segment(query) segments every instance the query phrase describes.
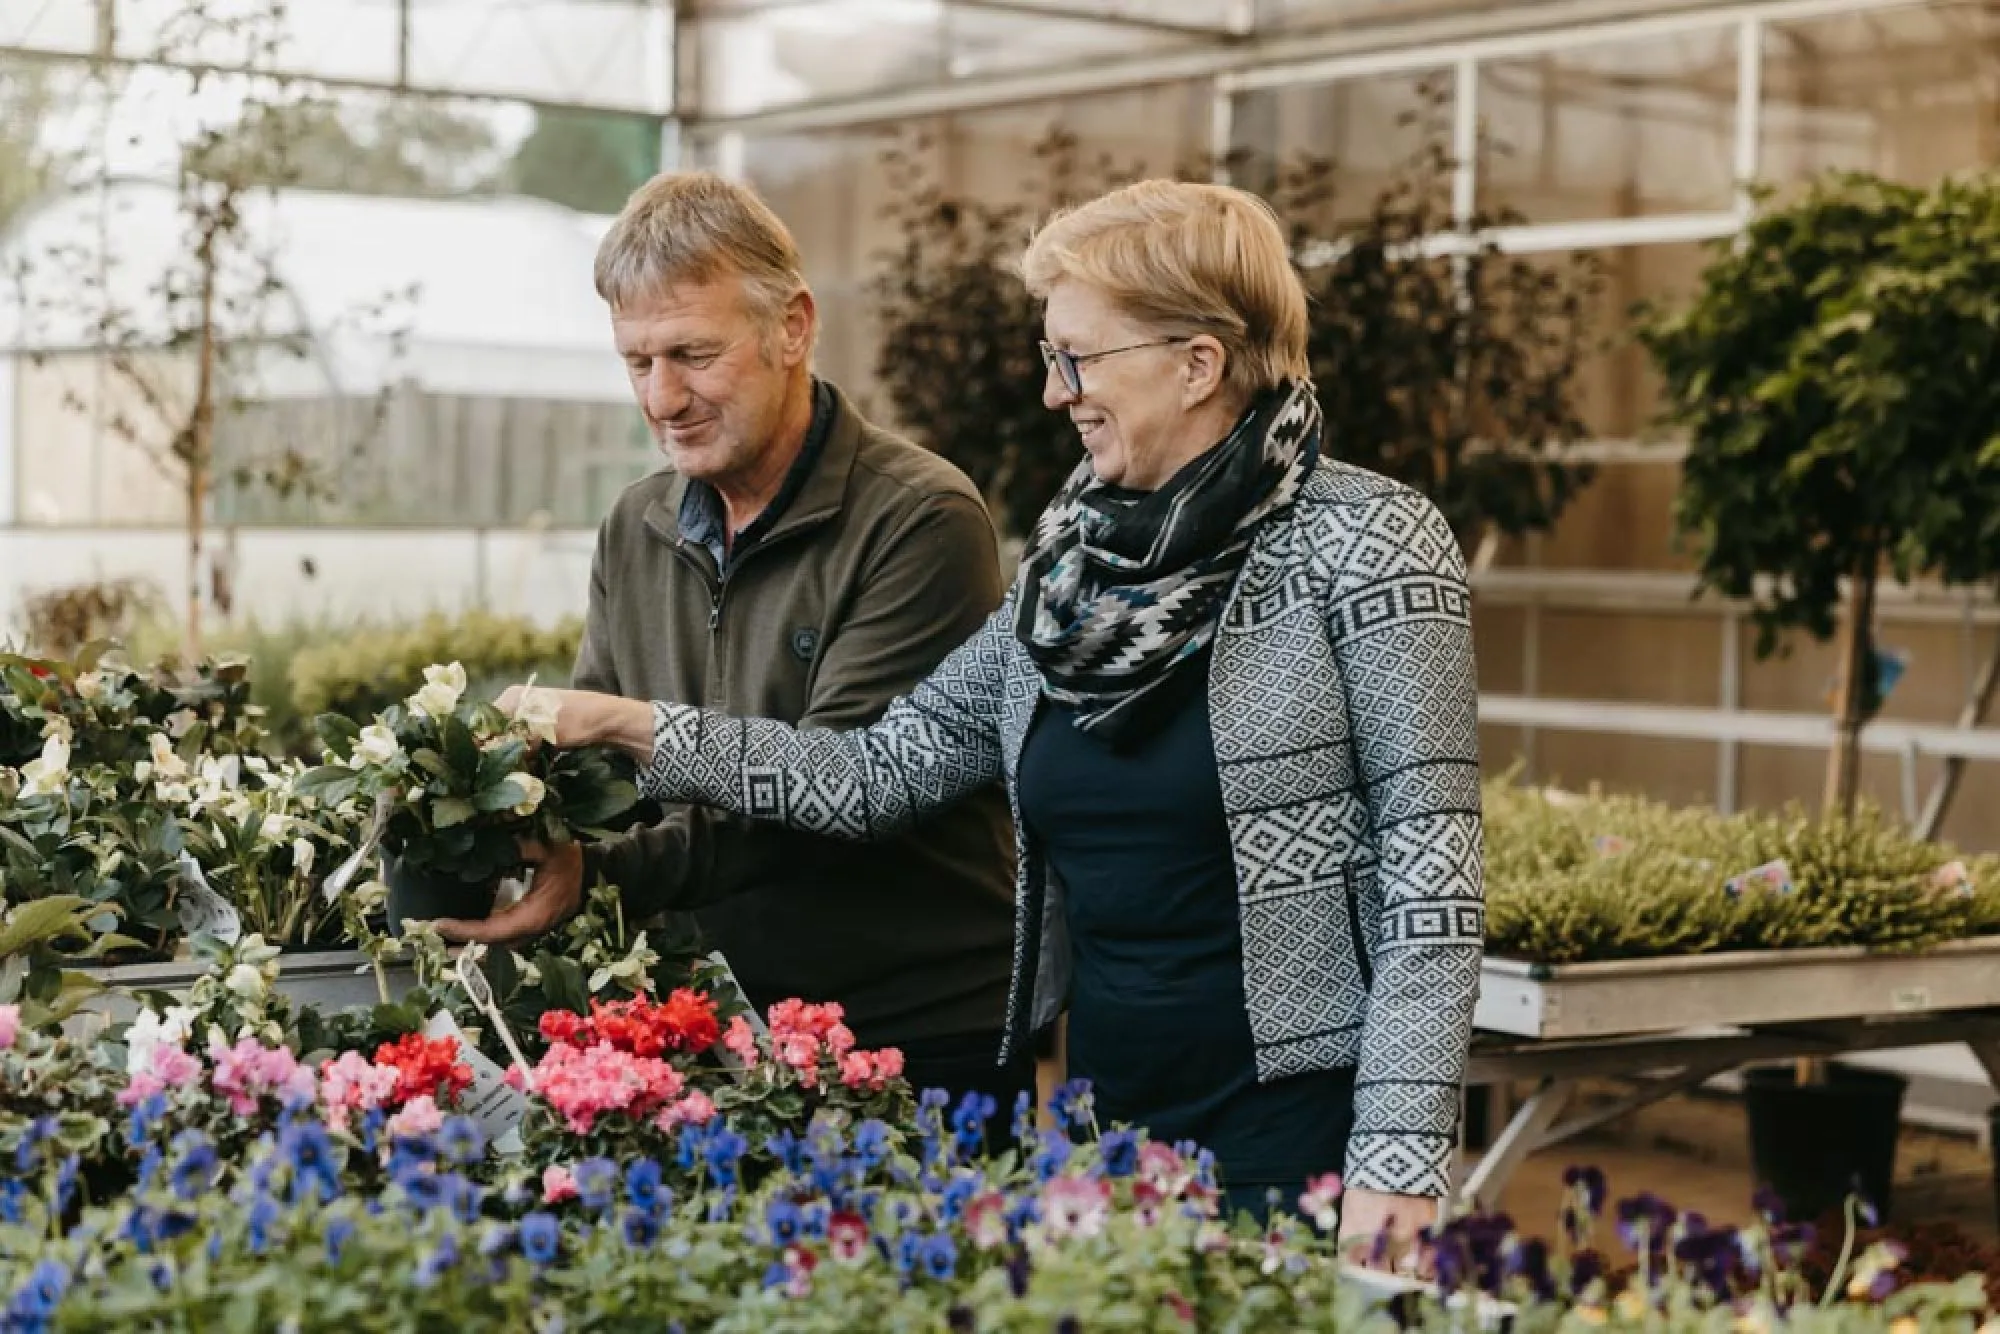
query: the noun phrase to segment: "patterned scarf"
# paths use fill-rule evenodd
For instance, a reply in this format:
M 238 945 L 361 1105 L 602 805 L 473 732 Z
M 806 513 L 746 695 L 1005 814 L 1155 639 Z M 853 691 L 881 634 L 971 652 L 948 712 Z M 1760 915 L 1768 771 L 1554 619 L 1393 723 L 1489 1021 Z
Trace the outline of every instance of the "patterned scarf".
M 1260 523 L 1289 506 L 1317 458 L 1321 417 L 1311 384 L 1295 380 L 1260 397 L 1226 439 L 1183 468 L 1156 492 L 1134 492 L 1100 483 L 1084 459 L 1036 523 L 1018 580 L 1016 635 L 1040 670 L 1045 697 L 1074 708 L 1077 728 L 1116 744 L 1143 731 L 1167 693 L 1161 688 L 1206 657 L 1228 595 Z

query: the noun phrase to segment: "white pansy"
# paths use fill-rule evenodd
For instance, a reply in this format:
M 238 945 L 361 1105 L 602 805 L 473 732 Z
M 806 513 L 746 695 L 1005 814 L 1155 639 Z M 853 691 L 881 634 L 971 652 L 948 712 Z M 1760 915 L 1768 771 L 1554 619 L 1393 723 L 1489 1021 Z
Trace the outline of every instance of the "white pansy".
M 256 1001 L 266 997 L 268 986 L 263 973 L 256 967 L 247 963 L 237 963 L 224 978 L 224 985 L 227 990 L 245 1001 Z
M 383 724 L 371 724 L 361 730 L 349 761 L 351 767 L 358 768 L 368 765 L 386 766 L 391 764 L 403 753 L 393 732 Z
M 552 691 L 529 688 L 523 691 L 514 714 L 515 720 L 523 725 L 530 736 L 550 745 L 557 745 L 557 723 L 561 706 L 560 697 Z
M 87 701 L 96 699 L 103 691 L 105 684 L 103 672 L 93 670 L 79 674 L 74 683 L 76 693 L 81 698 Z
M 410 700 L 411 707 L 436 719 L 443 719 L 453 713 L 467 687 L 467 676 L 461 664 L 455 661 L 446 665 L 433 665 L 425 668 L 424 673 L 426 683 Z
M 536 811 L 546 795 L 546 785 L 538 778 L 528 773 L 517 773 L 511 776 L 511 781 L 521 787 L 524 793 L 523 800 L 512 808 L 513 815 L 521 816 L 531 815 Z
M 23 766 L 20 772 L 24 784 L 23 796 L 49 795 L 63 792 L 67 782 L 70 748 L 68 740 L 57 734 L 46 739 L 39 757 Z
M 296 873 L 301 876 L 309 875 L 315 860 L 315 846 L 306 838 L 296 838 L 292 844 L 293 860 Z
M 162 780 L 174 780 L 186 778 L 189 773 L 188 765 L 177 753 L 166 735 L 154 732 L 149 738 L 149 745 L 154 774 Z

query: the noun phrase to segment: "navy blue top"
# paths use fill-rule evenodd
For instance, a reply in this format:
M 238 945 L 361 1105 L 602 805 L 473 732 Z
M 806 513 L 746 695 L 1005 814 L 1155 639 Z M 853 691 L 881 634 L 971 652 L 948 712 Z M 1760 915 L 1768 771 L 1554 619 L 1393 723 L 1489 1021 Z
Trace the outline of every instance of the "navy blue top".
M 1258 1084 L 1246 1004 L 1236 877 L 1222 803 L 1208 708 L 1204 662 L 1183 674 L 1182 698 L 1164 705 L 1148 734 L 1118 751 L 1078 730 L 1069 708 L 1045 700 L 1022 754 L 1018 786 L 1022 818 L 1064 886 L 1074 966 L 1069 1008 L 1069 1074 L 1093 1081 L 1099 1124 L 1131 1123 L 1170 1143 L 1190 1139 L 1214 1151 L 1231 1206 L 1255 1207 L 1270 1185 L 1293 1194 L 1307 1176 L 1341 1169 L 1352 1118 L 1353 1071 L 1349 1068 Z

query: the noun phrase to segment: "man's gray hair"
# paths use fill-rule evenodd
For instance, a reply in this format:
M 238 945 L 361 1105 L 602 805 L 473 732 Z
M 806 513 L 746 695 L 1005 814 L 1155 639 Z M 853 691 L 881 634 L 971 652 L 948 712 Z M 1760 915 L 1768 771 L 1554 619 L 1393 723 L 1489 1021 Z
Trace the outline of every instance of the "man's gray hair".
M 793 297 L 808 289 L 798 249 L 789 229 L 750 188 L 707 172 L 668 172 L 654 177 L 634 192 L 599 245 L 594 270 L 596 290 L 615 312 L 684 284 L 707 284 L 733 271 L 741 276 L 751 309 L 768 328 L 777 325 Z

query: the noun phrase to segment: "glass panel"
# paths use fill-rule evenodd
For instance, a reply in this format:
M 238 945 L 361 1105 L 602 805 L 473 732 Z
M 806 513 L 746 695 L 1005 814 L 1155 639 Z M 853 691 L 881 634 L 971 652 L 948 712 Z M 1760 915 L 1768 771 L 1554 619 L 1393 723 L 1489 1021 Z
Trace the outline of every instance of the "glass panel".
M 276 49 L 257 64 L 273 73 L 395 85 L 402 83 L 437 91 L 522 97 L 568 105 L 665 113 L 671 109 L 673 49 L 669 0 L 295 0 L 283 8 L 281 29 L 271 33 L 272 0 L 203 0 L 200 26 L 190 25 L 191 0 L 119 0 L 116 50 L 129 59 L 172 58 L 231 66 L 243 64 L 250 40 L 272 41 Z
M 1233 146 L 1254 156 L 1239 182 L 1248 188 L 1267 188 L 1269 166 L 1281 166 L 1307 156 L 1329 158 L 1337 165 L 1338 211 L 1352 215 L 1366 209 L 1399 168 L 1412 162 L 1430 138 L 1441 138 L 1448 149 L 1452 106 L 1449 77 L 1440 72 L 1427 75 L 1388 76 L 1333 84 L 1316 84 L 1256 90 L 1237 97 L 1233 123 Z
M 1081 65 L 1100 58 L 1197 48 L 1215 39 L 1175 31 L 1196 21 L 1174 16 L 1169 27 L 1114 23 L 1077 17 L 1074 6 L 1033 15 L 955 6 L 939 0 L 818 0 L 812 3 L 732 15 L 716 10 L 699 19 L 700 111 L 712 115 L 733 115 L 808 102 L 935 84 L 959 78 Z
M 660 112 L 671 111 L 673 46 L 670 7 L 658 0 L 413 0 L 409 81 L 418 86 L 464 92 L 498 93 L 563 104 Z
M 1824 170 L 1864 170 L 1911 182 L 1927 182 L 1946 172 L 1991 165 L 2000 154 L 2000 16 L 1984 3 L 1945 3 L 1773 26 L 1766 33 L 1759 177 L 1778 184 L 1792 183 Z
M 88 54 L 95 50 L 98 32 L 97 5 L 86 0 L 8 0 L 0 9 L 0 45 L 21 47 L 32 51 L 61 54 Z
M 1479 110 L 1488 140 L 1479 162 L 1479 202 L 1483 211 L 1511 205 L 1536 222 L 1630 217 L 1651 214 L 1729 209 L 1733 201 L 1734 136 L 1737 78 L 1734 30 L 1720 29 L 1561 52 L 1481 66 L 1479 74 Z

